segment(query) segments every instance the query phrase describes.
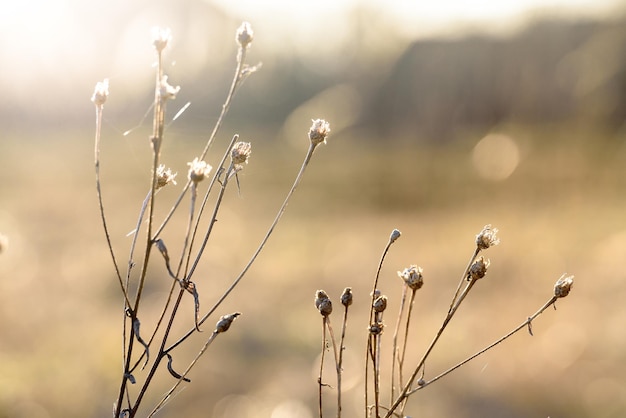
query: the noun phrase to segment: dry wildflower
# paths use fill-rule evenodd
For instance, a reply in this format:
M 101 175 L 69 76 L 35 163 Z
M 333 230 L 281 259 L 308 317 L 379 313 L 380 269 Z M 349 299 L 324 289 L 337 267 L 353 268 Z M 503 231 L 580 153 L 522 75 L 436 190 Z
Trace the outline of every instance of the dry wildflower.
M 387 297 L 384 295 L 377 297 L 373 303 L 374 312 L 381 313 L 386 309 L 387 305 Z
M 171 183 L 176 185 L 175 176 L 176 178 L 177 173 L 172 173 L 171 169 L 169 168 L 166 169 L 164 165 L 161 164 L 157 169 L 156 175 L 157 179 L 157 183 L 156 188 L 157 190 Z
M 397 229 L 394 229 L 391 234 L 390 237 L 390 242 L 393 243 L 401 236 L 401 232 Z
M 352 290 L 350 287 L 346 287 L 343 292 L 341 296 L 341 303 L 346 307 L 350 306 L 351 305 L 353 301 L 353 297 Z
M 212 169 L 212 166 L 203 161 L 198 160 L 198 158 L 194 158 L 194 160 L 188 164 L 189 167 L 188 178 L 195 183 L 202 181 L 208 175 Z
M 406 285 L 413 290 L 420 289 L 423 285 L 423 281 L 422 268 L 412 264 L 409 268 L 405 268 L 402 272 L 398 271 L 397 273 L 400 278 L 402 278 Z
M 91 100 L 96 106 L 102 106 L 106 101 L 108 97 L 109 93 L 109 83 L 108 79 L 105 79 L 101 82 L 97 82 Z
M 248 47 L 252 43 L 254 35 L 253 31 L 249 22 L 243 22 L 237 30 L 236 35 L 236 40 L 239 45 L 244 49 Z
M 235 143 L 231 152 L 231 157 L 233 165 L 240 170 L 243 168 L 243 163 L 247 164 L 249 158 L 251 154 L 251 144 L 244 142 Z
M 169 84 L 167 80 L 169 76 L 163 75 L 159 87 L 158 94 L 161 101 L 164 101 L 170 99 L 175 99 L 177 94 L 180 90 L 180 86 L 175 87 Z
M 485 260 L 484 257 L 481 257 L 475 261 L 470 267 L 467 277 L 468 280 L 477 280 L 483 278 L 486 274 L 488 268 L 490 264 L 489 259 Z
M 492 228 L 490 223 L 489 225 L 488 223 L 476 237 L 476 244 L 479 250 L 484 250 L 492 246 L 499 244 L 499 240 L 496 236 L 498 229 L 496 228 Z
M 152 41 L 153 45 L 158 53 L 160 53 L 166 48 L 168 44 L 171 40 L 171 32 L 169 28 L 164 28 L 154 27 L 152 30 Z
M 321 143 L 326 143 L 326 138 L 330 132 L 329 123 L 322 119 L 314 120 L 309 132 L 309 138 L 312 144 L 315 146 L 319 145 Z
M 216 323 L 216 327 L 214 331 L 214 333 L 220 333 L 225 332 L 228 330 L 232 323 L 241 313 L 237 312 L 235 312 L 235 313 L 227 315 L 222 316 L 218 322 Z
M 316 293 L 315 305 L 321 315 L 325 317 L 329 316 L 332 312 L 332 303 L 327 294 L 324 290 L 318 290 Z
M 382 333 L 384 328 L 384 324 L 381 322 L 377 322 L 372 324 L 368 327 L 368 330 L 371 335 L 378 335 Z
M 573 285 L 573 276 L 566 276 L 565 274 L 560 277 L 555 284 L 554 289 L 554 296 L 558 298 L 567 297 L 570 292 Z

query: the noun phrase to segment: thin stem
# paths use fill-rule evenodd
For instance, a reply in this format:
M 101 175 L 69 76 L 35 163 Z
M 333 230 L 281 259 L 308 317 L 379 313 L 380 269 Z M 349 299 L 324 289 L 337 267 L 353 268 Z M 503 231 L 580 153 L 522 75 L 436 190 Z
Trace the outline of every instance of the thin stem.
M 111 241 L 105 214 L 101 190 L 100 167 L 100 146 L 102 123 L 103 105 L 96 105 L 96 127 L 94 153 L 96 181 L 96 188 L 98 200 L 99 210 L 107 244 L 118 280 L 121 289 L 124 297 L 125 303 L 130 307 L 130 302 L 128 296 L 126 287 L 124 285 L 118 264 L 114 252 Z
M 407 398 L 407 394 L 411 388 L 418 374 L 424 365 L 426 360 L 432 351 L 445 329 L 463 301 L 476 282 L 476 279 L 472 279 L 463 290 L 456 300 L 450 311 L 447 315 L 428 348 L 419 362 L 411 376 L 401 392 L 392 405 L 385 416 L 385 418 L 389 418 L 403 401 Z
M 393 336 L 392 339 L 392 357 L 391 374 L 390 397 L 390 401 L 395 398 L 395 381 L 396 363 L 398 363 L 398 367 L 401 368 L 399 353 L 397 343 L 399 331 L 404 311 L 406 301 L 406 297 L 408 286 L 403 284 L 403 286 L 400 305 Z M 401 370 L 399 373 L 399 381 L 402 382 L 401 374 Z M 407 327 L 408 330 L 408 324 Z
M 242 279 L 255 261 L 275 229 L 275 228 L 282 217 L 291 198 L 300 183 L 313 155 L 316 145 L 311 143 L 299 172 L 291 188 L 286 197 L 275 218 L 258 247 L 245 267 L 208 312 L 199 320 L 198 325 L 202 325 L 234 289 Z M 176 347 L 188 338 L 196 330 L 193 327 L 176 342 L 166 350 L 168 352 Z M 191 270 L 189 275 L 191 275 Z
M 345 305 L 344 313 L 342 323 L 340 342 L 339 349 L 339 356 L 337 364 L 337 418 L 341 418 L 342 404 L 342 384 L 343 362 L 344 343 L 346 330 L 347 326 L 348 310 L 349 306 Z
M 445 371 L 414 389 L 406 393 L 409 396 L 421 389 L 431 384 L 459 368 L 465 364 L 483 354 L 501 343 L 524 328 L 529 327 L 532 321 L 541 314 L 549 307 L 555 304 L 557 297 L 553 297 L 548 301 L 536 312 L 514 329 L 499 339 L 456 365 Z
M 325 357 L 326 345 L 326 325 L 327 317 L 323 315 L 322 320 L 323 331 L 322 334 L 322 350 L 320 360 L 320 365 L 318 379 L 318 394 L 319 416 L 321 418 L 323 418 L 323 400 L 322 391 L 323 383 L 322 379 L 323 373 L 323 366 Z
M 187 375 L 207 349 L 210 344 L 214 341 L 216 337 L 219 333 L 217 330 L 214 330 L 200 351 L 182 374 L 178 380 L 163 397 L 160 401 L 148 416 L 148 418 L 153 417 L 162 407 L 165 404 L 172 394 L 184 380 Z
M 408 312 L 407 313 L 407 317 L 405 329 L 405 333 L 402 347 L 399 354 L 398 363 L 398 378 L 401 386 L 403 379 L 403 369 L 405 357 L 411 318 L 416 294 L 416 289 L 412 289 L 411 299 L 410 299 Z M 403 403 L 400 414 L 403 415 L 405 403 Z M 392 383 L 393 386 L 393 380 Z
M 235 74 L 225 101 L 222 106 L 222 110 L 219 116 L 211 134 L 199 159 L 203 160 L 211 147 L 222 124 L 225 116 L 227 114 L 236 91 L 242 80 L 242 73 L 245 63 L 247 48 L 240 47 L 238 51 L 237 60 L 237 66 L 235 72 Z
M 451 301 L 448 313 L 450 313 L 456 301 L 462 286 L 467 277 L 468 272 L 472 264 L 476 259 L 481 249 L 477 247 L 474 252 L 467 265 L 460 279 L 457 287 L 453 297 Z
M 371 294 L 371 299 L 368 327 L 372 326 L 372 321 L 374 317 L 374 302 L 376 298 L 376 292 L 378 285 L 378 281 L 384 260 L 391 246 L 396 240 L 390 238 L 381 256 L 375 277 Z M 368 331 L 368 342 L 366 347 L 365 366 L 365 382 L 364 386 L 365 414 L 367 417 L 369 408 L 368 403 L 368 378 L 367 380 L 368 358 L 372 345 L 372 335 Z M 373 365 L 375 362 L 374 357 L 372 357 Z

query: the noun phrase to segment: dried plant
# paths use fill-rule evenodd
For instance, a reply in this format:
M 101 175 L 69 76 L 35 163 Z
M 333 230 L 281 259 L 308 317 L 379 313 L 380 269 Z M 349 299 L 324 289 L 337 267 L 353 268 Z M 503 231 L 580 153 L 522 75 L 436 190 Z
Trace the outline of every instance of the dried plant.
M 390 366 L 391 373 L 388 385 L 389 398 L 387 405 L 382 403 L 381 373 L 382 343 L 385 326 L 383 315 L 389 300 L 379 289 L 379 279 L 384 260 L 391 246 L 402 235 L 397 229 L 393 230 L 381 257 L 373 282 L 373 289 L 368 300 L 369 304 L 369 316 L 367 330 L 366 355 L 363 363 L 365 368 L 364 399 L 364 417 L 404 417 L 407 401 L 409 397 L 476 358 L 525 328 L 532 336 L 532 322 L 549 307 L 556 307 L 557 300 L 568 295 L 573 285 L 573 276 L 562 275 L 557 281 L 549 298 L 538 310 L 509 332 L 497 340 L 453 366 L 433 377 L 427 378 L 425 371 L 426 362 L 436 347 L 443 333 L 472 289 L 486 276 L 491 261 L 480 254 L 489 248 L 498 244 L 497 229 L 487 224 L 476 237 L 475 246 L 467 266 L 462 274 L 444 319 L 419 361 L 410 370 L 405 362 L 406 349 L 409 338 L 411 315 L 417 291 L 422 288 L 424 282 L 423 271 L 421 267 L 414 265 L 397 272 L 402 281 L 402 288 L 399 311 L 395 319 L 395 326 L 391 341 Z M 331 387 L 322 380 L 323 363 L 325 359 L 324 352 L 327 348 L 326 341 L 326 330 L 328 330 L 335 355 L 335 361 L 337 372 L 337 417 L 341 417 L 342 406 L 341 397 L 342 354 L 344 349 L 343 338 L 347 321 L 348 306 L 352 303 L 352 294 L 348 287 L 341 297 L 342 304 L 349 290 L 349 302 L 346 306 L 342 328 L 342 336 L 338 355 L 330 321 L 331 309 L 321 311 L 321 305 L 332 306 L 332 302 L 324 290 L 317 290 L 316 305 L 323 317 L 322 351 L 319 379 L 319 417 L 323 416 L 322 403 L 323 387 Z M 405 378 L 406 371 L 411 371 L 410 376 Z
M 214 168 L 204 160 L 215 141 L 235 94 L 245 79 L 261 67 L 246 65 L 246 56 L 254 37 L 250 23 L 244 22 L 237 31 L 235 37 L 238 47 L 235 73 L 220 114 L 204 147 L 188 165 L 187 178 L 177 199 L 173 202 L 166 216 L 157 223 L 155 206 L 168 203 L 157 200 L 159 189 L 176 185 L 176 173 L 161 164 L 161 151 L 164 140 L 166 105 L 180 92 L 180 87 L 171 85 L 163 67 L 163 55 L 171 40 L 170 30 L 157 28 L 153 31 L 152 42 L 156 55 L 155 91 L 153 106 L 153 127 L 149 142 L 152 154 L 151 177 L 147 194 L 139 213 L 132 236 L 125 272 L 113 245 L 103 202 L 100 175 L 100 148 L 104 105 L 109 95 L 109 80 L 97 83 L 91 99 L 96 109 L 95 155 L 96 188 L 102 225 L 123 301 L 122 342 L 122 370 L 113 416 L 119 418 L 136 416 L 159 368 L 166 367 L 174 382 L 171 388 L 147 415 L 152 416 L 166 404 L 176 389 L 184 382 L 189 382 L 187 375 L 217 336 L 227 331 L 240 312 L 223 315 L 219 320 L 196 356 L 181 374 L 174 369 L 175 350 L 192 335 L 199 332 L 204 323 L 214 315 L 223 302 L 241 281 L 260 253 L 280 220 L 291 197 L 300 183 L 317 146 L 325 142 L 330 130 L 328 122 L 320 119 L 314 120 L 309 132 L 309 146 L 301 167 L 281 207 L 248 262 L 212 306 L 203 312 L 199 296 L 205 283 L 194 279 L 194 274 L 210 239 L 227 189 L 234 177 L 239 186 L 238 173 L 243 170 L 251 155 L 251 143 L 239 141 L 239 136 L 235 134 L 226 146 L 218 165 Z M 155 275 L 148 264 L 156 248 L 172 281 L 155 326 L 151 329 L 142 328 L 140 320 L 146 285 Z M 170 225 L 173 214 L 182 207 L 186 199 L 188 203 L 187 227 L 180 236 L 181 252 L 177 258 L 170 254 L 162 234 Z M 173 335 L 173 320 L 181 315 L 180 307 L 183 297 L 193 298 L 194 316 L 188 318 L 189 330 L 181 335 Z M 209 217 L 207 228 L 202 229 L 200 220 Z M 209 208 L 209 195 L 213 198 L 213 209 Z M 204 194 L 198 200 L 198 192 Z

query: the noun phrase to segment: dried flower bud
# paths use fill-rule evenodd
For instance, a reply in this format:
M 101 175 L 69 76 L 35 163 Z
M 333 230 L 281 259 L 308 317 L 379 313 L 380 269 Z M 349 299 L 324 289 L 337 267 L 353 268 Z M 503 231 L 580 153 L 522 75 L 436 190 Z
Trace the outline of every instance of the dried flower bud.
M 215 333 L 219 333 L 226 332 L 230 327 L 232 323 L 240 314 L 242 313 L 236 312 L 235 313 L 227 315 L 222 316 L 218 322 L 217 321 L 216 326 L 214 332 Z
M 171 32 L 169 28 L 164 28 L 154 27 L 152 30 L 152 41 L 153 45 L 158 53 L 160 53 L 166 48 L 168 44 L 171 39 Z
M 315 305 L 318 310 L 322 316 L 326 317 L 332 313 L 332 303 L 327 294 L 324 290 L 318 290 L 316 293 Z
M 353 301 L 353 297 L 352 290 L 350 287 L 346 287 L 343 292 L 341 296 L 341 303 L 346 307 L 350 306 L 351 305 Z
M 326 138 L 330 132 L 329 123 L 324 120 L 320 119 L 314 120 L 309 132 L 309 138 L 313 145 L 316 146 L 321 143 L 326 143 Z
M 177 173 L 172 173 L 170 168 L 165 169 L 165 165 L 159 165 L 156 173 L 157 181 L 156 188 L 157 190 L 171 183 L 176 185 L 175 176 L 176 178 Z
M 573 280 L 574 276 L 566 276 L 565 274 L 560 277 L 555 284 L 554 289 L 554 296 L 558 298 L 567 297 L 570 292 L 573 285 Z
M 109 83 L 108 79 L 105 79 L 101 82 L 97 82 L 91 100 L 96 106 L 102 106 L 106 101 L 108 97 L 109 93 Z
M 180 86 L 175 87 L 169 84 L 167 80 L 169 76 L 163 75 L 159 87 L 158 94 L 161 101 L 164 101 L 170 99 L 175 99 L 177 94 L 180 90 Z
M 399 277 L 403 279 L 406 285 L 413 290 L 420 289 L 423 285 L 423 281 L 422 268 L 412 264 L 409 268 L 405 268 L 402 272 L 398 271 L 397 273 Z
M 381 322 L 377 322 L 370 325 L 368 328 L 369 333 L 373 335 L 379 335 L 383 332 L 384 326 L 385 325 Z
M 380 313 L 384 311 L 386 309 L 387 305 L 387 296 L 383 295 L 376 298 L 373 303 L 373 307 L 375 312 Z
M 491 224 L 484 226 L 482 231 L 476 236 L 476 245 L 479 250 L 485 250 L 490 247 L 499 244 L 500 240 L 495 236 L 498 232 L 498 228 L 491 228 Z
M 189 167 L 188 178 L 196 184 L 204 179 L 209 174 L 212 169 L 212 166 L 203 161 L 198 160 L 198 158 L 194 158 L 194 160 L 188 164 Z
M 490 264 L 489 259 L 485 260 L 484 257 L 481 257 L 475 261 L 470 267 L 467 277 L 468 281 L 471 280 L 477 280 L 483 278 L 486 274 L 488 268 Z
M 393 243 L 401 236 L 401 232 L 397 229 L 394 229 L 391 234 L 390 237 L 390 242 Z
M 236 32 L 236 41 L 241 47 L 245 49 L 249 46 L 253 40 L 254 35 L 253 31 L 249 22 L 243 22 Z
M 242 166 L 243 163 L 247 164 L 249 158 L 251 154 L 251 144 L 244 142 L 235 143 L 231 152 L 231 156 L 232 162 L 235 166 Z

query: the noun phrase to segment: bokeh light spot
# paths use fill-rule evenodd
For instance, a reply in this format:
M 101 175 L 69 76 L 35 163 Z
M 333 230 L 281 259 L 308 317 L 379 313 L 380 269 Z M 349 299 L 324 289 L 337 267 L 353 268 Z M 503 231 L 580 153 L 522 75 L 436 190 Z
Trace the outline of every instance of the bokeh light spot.
M 502 134 L 489 134 L 479 141 L 475 146 L 472 153 L 472 162 L 479 175 L 485 179 L 495 181 L 499 181 L 507 179 L 516 169 L 519 163 L 520 157 L 519 149 L 515 141 L 509 136 Z

